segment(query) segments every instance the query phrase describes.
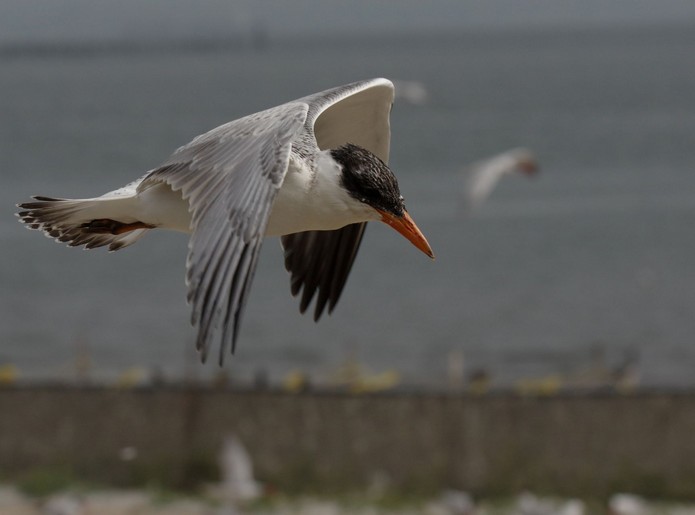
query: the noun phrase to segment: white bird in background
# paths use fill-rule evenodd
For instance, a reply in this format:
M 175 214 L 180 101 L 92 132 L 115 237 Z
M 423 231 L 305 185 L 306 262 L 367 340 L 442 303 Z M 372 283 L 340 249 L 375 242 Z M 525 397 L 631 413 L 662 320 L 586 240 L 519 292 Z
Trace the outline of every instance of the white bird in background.
M 533 154 L 525 148 L 516 148 L 490 158 L 476 162 L 464 171 L 464 199 L 467 211 L 471 212 L 477 209 L 489 196 L 497 183 L 503 176 L 521 172 L 529 177 L 538 172 L 538 164 Z
M 262 493 L 262 485 L 254 479 L 252 462 L 249 454 L 239 439 L 234 435 L 230 435 L 225 438 L 220 458 L 221 484 L 225 500 L 233 505 L 254 500 L 260 497 Z
M 608 501 L 608 513 L 611 515 L 645 515 L 650 511 L 647 502 L 641 497 L 633 494 L 625 493 L 616 493 L 611 496 Z
M 583 501 L 578 499 L 560 500 L 555 499 L 538 497 L 530 492 L 522 492 L 517 499 L 514 513 L 521 515 L 584 515 L 586 511 L 586 507 Z
M 220 340 L 219 359 L 221 365 L 227 345 L 234 351 L 241 318 L 264 236 L 282 236 L 286 269 L 290 272 L 292 295 L 302 292 L 300 310 L 304 312 L 316 294 L 314 317 L 317 321 L 327 305 L 329 314 L 337 303 L 353 263 L 368 221 L 382 221 L 395 229 L 431 258 L 432 249 L 406 210 L 396 178 L 386 164 L 389 156 L 390 137 L 389 116 L 394 96 L 394 85 L 386 79 L 371 79 L 330 89 L 225 124 L 199 136 L 173 153 L 167 160 L 134 182 L 97 198 L 73 200 L 37 196 L 34 201 L 20 204 L 19 218 L 28 226 L 70 246 L 105 247 L 113 251 L 131 245 L 151 229 L 160 228 L 191 233 L 187 263 L 188 302 L 192 304 L 192 323 L 198 327 L 197 346 L 204 361 L 214 341 Z

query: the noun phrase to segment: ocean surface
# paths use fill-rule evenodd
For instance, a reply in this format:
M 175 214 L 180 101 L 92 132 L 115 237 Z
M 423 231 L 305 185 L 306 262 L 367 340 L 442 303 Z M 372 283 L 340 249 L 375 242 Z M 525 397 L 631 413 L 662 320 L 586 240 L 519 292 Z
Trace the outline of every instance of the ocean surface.
M 298 301 L 291 297 L 278 240 L 267 239 L 242 325 L 239 346 L 223 369 L 233 378 L 247 379 L 262 371 L 277 381 L 294 369 L 326 381 L 347 358 L 357 360 L 371 371 L 398 370 L 407 384 L 442 385 L 450 355 L 462 353 L 466 372 L 484 368 L 498 385 L 557 373 L 570 378 L 590 368 L 614 368 L 629 360 L 638 366 L 643 385 L 695 386 L 695 26 L 648 28 L 395 36 L 358 40 L 273 40 L 259 47 L 208 44 L 189 47 L 22 49 L 0 52 L 0 363 L 16 363 L 24 378 L 72 378 L 78 362 L 88 356 L 92 377 L 109 379 L 134 366 L 154 368 L 170 377 L 218 375 L 216 360 L 201 366 L 195 354 L 184 285 L 187 236 L 155 231 L 131 248 L 114 253 L 66 248 L 22 227 L 14 217 L 15 205 L 35 194 L 78 198 L 97 196 L 135 179 L 198 134 L 227 121 L 332 86 L 375 76 L 422 82 L 430 94 L 425 106 L 398 101 L 393 108 L 391 162 L 410 211 L 438 256 L 433 263 L 390 228 L 371 223 L 337 310 L 317 323 L 298 313 Z M 517 146 L 533 148 L 543 167 L 534 180 L 514 177 L 503 182 L 474 217 L 464 217 L 460 208 L 461 174 L 468 163 Z

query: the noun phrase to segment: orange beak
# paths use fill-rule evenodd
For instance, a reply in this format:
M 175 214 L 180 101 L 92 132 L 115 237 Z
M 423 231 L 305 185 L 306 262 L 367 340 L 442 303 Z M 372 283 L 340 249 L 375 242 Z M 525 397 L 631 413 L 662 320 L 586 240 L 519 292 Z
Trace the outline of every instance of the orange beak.
M 387 224 L 393 228 L 429 257 L 434 259 L 434 254 L 429 244 L 424 236 L 408 213 L 404 211 L 403 217 L 399 217 L 390 213 L 384 211 L 378 210 L 381 216 L 381 221 Z

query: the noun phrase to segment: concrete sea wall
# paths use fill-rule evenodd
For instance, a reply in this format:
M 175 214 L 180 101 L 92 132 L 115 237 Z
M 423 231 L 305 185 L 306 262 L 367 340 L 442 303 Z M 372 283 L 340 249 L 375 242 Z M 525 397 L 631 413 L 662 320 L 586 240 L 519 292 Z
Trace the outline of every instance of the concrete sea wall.
M 563 495 L 598 496 L 621 490 L 650 495 L 695 498 L 695 394 L 639 393 L 628 395 L 560 395 L 549 397 L 524 397 L 510 393 L 481 396 L 394 393 L 362 395 L 315 393 L 246 392 L 200 388 L 177 388 L 122 390 L 102 388 L 33 387 L 0 389 L 0 477 L 14 479 L 38 469 L 57 468 L 94 481 L 129 484 L 155 477 L 167 482 L 188 483 L 214 478 L 217 456 L 224 435 L 235 433 L 244 443 L 252 456 L 257 476 L 286 489 L 346 489 L 363 487 L 377 477 L 398 489 L 460 488 L 484 495 L 514 493 L 524 488 Z

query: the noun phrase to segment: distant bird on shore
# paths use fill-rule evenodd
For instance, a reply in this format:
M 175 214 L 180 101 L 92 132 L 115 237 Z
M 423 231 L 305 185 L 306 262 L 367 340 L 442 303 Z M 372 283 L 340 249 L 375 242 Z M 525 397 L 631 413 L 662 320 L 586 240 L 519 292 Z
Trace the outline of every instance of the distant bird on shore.
M 539 167 L 534 155 L 527 148 L 516 148 L 490 158 L 476 162 L 463 171 L 464 189 L 463 193 L 466 211 L 471 212 L 477 209 L 489 196 L 498 182 L 503 176 L 517 173 L 521 173 L 530 177 L 537 173 Z
M 326 307 L 330 313 L 337 303 L 357 253 L 368 221 L 382 221 L 395 229 L 429 257 L 434 257 L 430 246 L 406 210 L 396 178 L 387 165 L 390 142 L 389 116 L 394 96 L 394 85 L 386 79 L 371 79 L 330 89 L 225 124 L 199 136 L 173 153 L 166 161 L 134 182 L 96 198 L 75 200 L 36 196 L 35 201 L 20 204 L 19 218 L 28 226 L 71 246 L 102 247 L 115 251 L 137 242 L 149 229 L 162 228 L 190 233 L 186 280 L 193 324 L 198 327 L 197 347 L 204 361 L 214 341 L 220 341 L 219 360 L 221 365 L 227 346 L 235 349 L 241 316 L 250 288 L 264 236 L 281 236 L 286 268 L 290 273 L 292 295 L 302 293 L 299 311 L 304 312 L 317 294 L 314 317 L 317 321 Z
M 253 467 L 250 455 L 236 435 L 228 435 L 225 439 L 220 457 L 221 483 L 223 496 L 227 502 L 233 505 L 254 500 L 260 497 L 263 492 L 263 486 L 253 477 Z
M 584 502 L 578 499 L 571 499 L 560 501 L 554 499 L 539 497 L 530 492 L 525 491 L 518 496 L 515 509 L 513 512 L 519 515 L 583 515 L 587 512 Z
M 608 500 L 608 511 L 609 515 L 646 515 L 650 511 L 647 502 L 642 497 L 628 493 L 615 493 Z

